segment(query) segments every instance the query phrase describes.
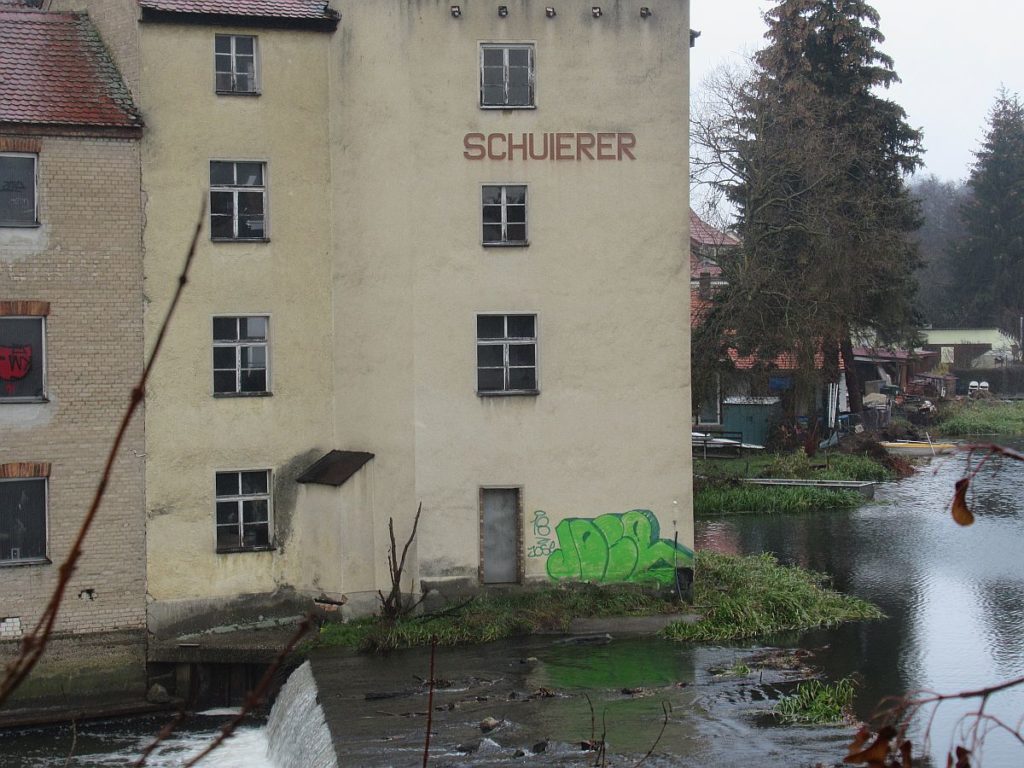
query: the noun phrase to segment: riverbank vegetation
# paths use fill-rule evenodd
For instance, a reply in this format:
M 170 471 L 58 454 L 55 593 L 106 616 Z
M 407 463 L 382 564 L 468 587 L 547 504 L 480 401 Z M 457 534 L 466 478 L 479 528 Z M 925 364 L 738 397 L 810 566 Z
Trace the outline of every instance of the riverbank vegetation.
M 712 487 L 704 489 L 694 495 L 694 514 L 703 516 L 749 512 L 766 513 L 785 513 L 807 511 L 818 509 L 849 509 L 857 506 L 865 500 L 858 492 L 799 487 L 770 487 L 744 484 L 730 487 Z
M 694 460 L 695 488 L 694 511 L 697 516 L 746 512 L 781 513 L 806 511 L 816 509 L 850 509 L 863 502 L 863 497 L 855 492 L 816 488 L 759 486 L 742 482 L 747 478 L 764 478 L 869 481 L 879 482 L 894 480 L 897 474 L 881 460 L 867 455 L 839 453 L 820 454 L 810 458 L 803 451 L 786 454 L 772 454 L 734 459 Z
M 981 435 L 987 434 L 1012 435 L 1024 434 L 1024 402 L 1012 402 L 979 400 L 953 403 L 943 409 L 936 424 L 936 431 L 943 435 L 952 436 Z
M 679 604 L 632 585 L 569 584 L 539 589 L 482 594 L 447 606 L 437 612 L 390 621 L 374 617 L 327 625 L 320 631 L 318 645 L 347 647 L 366 652 L 383 652 L 395 649 L 429 645 L 435 637 L 440 645 L 474 644 L 541 632 L 566 632 L 572 619 L 669 614 L 680 612 Z M 766 635 L 785 630 L 801 630 L 853 620 L 877 618 L 882 614 L 869 604 L 825 588 L 826 577 L 799 568 L 782 566 L 770 555 L 739 557 L 705 551 L 697 552 L 693 609 L 704 616 L 695 624 L 674 621 L 664 632 L 668 639 L 701 642 L 718 642 Z
M 433 613 L 387 621 L 377 617 L 356 620 L 343 624 L 328 624 L 321 630 L 319 644 L 327 646 L 345 646 L 368 652 L 381 652 L 401 648 L 429 645 L 435 636 L 440 645 L 453 645 L 483 643 L 514 636 L 545 632 L 565 632 L 573 619 L 619 616 L 642 616 L 676 612 L 680 609 L 671 602 L 633 585 L 615 585 L 571 584 L 540 589 L 478 595 Z
M 855 684 L 852 678 L 845 678 L 834 683 L 825 683 L 819 680 L 812 680 L 799 684 L 794 693 L 782 697 L 776 704 L 773 710 L 775 717 L 785 724 L 806 725 L 838 725 L 853 722 L 852 707 L 855 690 Z
M 783 566 L 770 554 L 741 557 L 701 550 L 698 554 L 694 583 L 694 610 L 703 617 L 695 624 L 675 623 L 666 628 L 665 635 L 672 640 L 696 642 L 719 642 L 763 637 L 785 631 L 837 625 L 842 622 L 883 618 L 881 611 L 868 602 L 836 592 L 828 587 L 828 576 L 793 566 Z

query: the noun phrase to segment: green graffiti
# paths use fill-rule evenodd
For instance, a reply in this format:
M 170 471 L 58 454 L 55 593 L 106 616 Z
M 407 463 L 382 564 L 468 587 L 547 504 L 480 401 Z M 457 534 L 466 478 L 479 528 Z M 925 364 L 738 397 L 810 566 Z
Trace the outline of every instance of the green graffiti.
M 547 558 L 547 573 L 554 580 L 650 583 L 671 587 L 675 582 L 675 567 L 693 567 L 693 551 L 660 537 L 660 526 L 655 515 L 650 510 L 632 510 L 624 513 L 611 513 L 592 518 L 565 518 L 554 528 L 558 546 Z

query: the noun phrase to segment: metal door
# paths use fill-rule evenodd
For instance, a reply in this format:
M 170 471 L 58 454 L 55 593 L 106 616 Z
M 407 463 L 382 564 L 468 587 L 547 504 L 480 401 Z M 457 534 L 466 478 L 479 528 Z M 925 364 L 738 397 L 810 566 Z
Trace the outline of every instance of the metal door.
M 482 489 L 481 494 L 482 515 L 481 526 L 481 535 L 482 579 L 485 584 L 517 582 L 519 574 L 518 559 L 520 546 L 519 489 Z

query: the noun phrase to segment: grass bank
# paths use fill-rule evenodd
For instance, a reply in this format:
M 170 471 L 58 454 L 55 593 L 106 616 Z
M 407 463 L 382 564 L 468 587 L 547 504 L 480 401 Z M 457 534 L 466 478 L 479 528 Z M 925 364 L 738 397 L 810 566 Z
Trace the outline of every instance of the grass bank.
M 837 453 L 819 454 L 810 458 L 803 451 L 787 454 L 768 454 L 755 457 L 726 460 L 694 460 L 695 485 L 694 510 L 696 515 L 712 515 L 745 512 L 781 513 L 806 511 L 816 509 L 852 509 L 864 501 L 856 492 L 810 488 L 753 486 L 740 482 L 746 478 L 768 478 L 869 481 L 881 482 L 895 479 L 896 474 L 882 462 L 869 456 Z
M 390 624 L 374 617 L 325 626 L 319 634 L 319 645 L 349 647 L 366 653 L 429 645 L 435 635 L 441 645 L 475 644 L 544 631 L 566 631 L 571 619 L 677 613 L 677 605 L 632 585 L 574 584 L 497 594 L 483 594 L 430 615 L 409 617 Z M 697 553 L 693 608 L 704 616 L 697 624 L 672 623 L 664 632 L 668 639 L 701 642 L 719 642 L 767 635 L 786 630 L 802 630 L 854 620 L 878 618 L 883 614 L 869 604 L 825 588 L 827 577 L 798 568 L 780 566 L 772 556 L 737 557 L 702 551 Z
M 828 587 L 828 576 L 792 566 L 783 566 L 769 554 L 743 557 L 700 551 L 697 557 L 694 586 L 694 609 L 703 616 L 696 624 L 672 623 L 664 632 L 672 640 L 696 642 L 721 642 L 762 637 L 785 631 L 831 626 L 850 621 L 883 618 L 881 610 L 866 601 L 839 593 Z
M 935 426 L 935 431 L 948 436 L 962 436 L 976 434 L 988 434 L 1019 435 L 1024 434 L 1024 402 L 1009 402 L 977 400 L 951 404 L 943 409 Z
M 573 584 L 536 590 L 481 595 L 430 615 L 410 617 L 391 623 L 372 618 L 325 626 L 320 632 L 319 643 L 326 646 L 345 646 L 368 652 L 380 652 L 401 648 L 429 645 L 435 635 L 441 645 L 475 644 L 544 631 L 566 631 L 572 619 L 617 616 L 641 616 L 675 612 L 679 609 L 670 602 L 630 585 L 611 585 Z
M 836 491 L 813 488 L 791 487 L 771 487 L 748 485 L 739 485 L 730 487 L 712 487 L 701 490 L 694 497 L 694 514 L 703 516 L 747 512 L 774 513 L 798 512 L 819 509 L 849 509 L 857 506 L 865 500 L 858 492 Z

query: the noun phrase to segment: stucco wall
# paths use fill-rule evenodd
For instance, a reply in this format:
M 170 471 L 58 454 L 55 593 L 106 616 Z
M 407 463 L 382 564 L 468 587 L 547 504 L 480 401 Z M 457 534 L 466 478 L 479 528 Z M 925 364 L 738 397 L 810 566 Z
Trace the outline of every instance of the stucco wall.
M 530 513 L 544 509 L 553 525 L 562 519 L 650 508 L 662 522 L 662 535 L 692 547 L 689 423 L 687 165 L 688 16 L 685 3 L 668 3 L 643 20 L 632 3 L 602 3 L 603 17 L 592 18 L 591 3 L 561 3 L 550 20 L 538 1 L 509 2 L 507 18 L 497 18 L 496 7 L 462 3 L 462 17 L 452 19 L 449 2 L 366 2 L 339 3 L 344 17 L 332 58 L 332 159 L 336 184 L 336 350 L 337 431 L 377 454 L 377 530 L 393 515 L 408 521 L 420 500 L 425 510 L 418 543 L 419 575 L 425 579 L 475 578 L 479 561 L 479 487 L 522 487 L 524 548 L 534 544 Z M 481 399 L 475 392 L 475 313 L 502 312 L 537 313 L 540 395 Z M 463 135 L 470 133 L 629 132 L 636 136 L 635 161 L 466 160 Z M 478 107 L 479 42 L 533 42 L 536 54 L 536 110 L 485 110 Z M 487 248 L 480 246 L 480 184 L 527 183 L 529 247 Z M 544 577 L 545 557 L 525 558 L 526 577 Z M 378 560 L 378 581 L 387 564 Z
M 143 146 L 143 186 L 146 197 L 146 335 L 151 345 L 175 285 L 202 200 L 208 195 L 211 159 L 266 161 L 269 242 L 211 242 L 206 216 L 191 279 L 149 390 L 147 489 L 150 594 L 156 601 L 270 592 L 282 583 L 288 557 L 298 555 L 294 548 L 296 477 L 333 444 L 333 402 L 331 394 L 330 169 L 327 159 L 327 35 L 315 32 L 145 24 L 141 27 L 142 107 L 148 126 Z M 216 470 L 272 469 L 277 550 L 223 555 L 215 553 L 214 480 Z M 262 397 L 214 397 L 212 377 L 212 316 L 269 314 L 270 395 Z M 214 34 L 256 34 L 263 78 L 260 96 L 219 96 L 214 93 Z

